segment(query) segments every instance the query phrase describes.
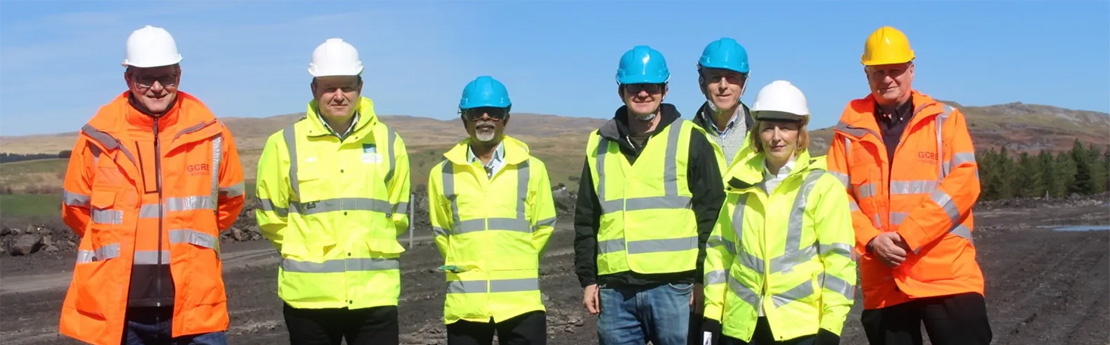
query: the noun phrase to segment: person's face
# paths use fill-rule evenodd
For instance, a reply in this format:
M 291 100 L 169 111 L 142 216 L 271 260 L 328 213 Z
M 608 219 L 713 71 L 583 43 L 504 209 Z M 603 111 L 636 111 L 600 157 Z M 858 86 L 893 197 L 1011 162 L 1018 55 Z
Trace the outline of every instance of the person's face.
M 312 84 L 312 90 L 314 98 L 321 114 L 325 119 L 334 120 L 344 120 L 348 117 L 352 116 L 357 109 L 360 97 L 362 82 L 358 76 L 326 76 L 324 77 L 317 77 Z
M 634 116 L 639 117 L 647 116 L 656 112 L 661 104 L 667 93 L 667 88 L 666 84 L 624 84 L 619 87 L 619 92 L 627 108 Z
M 869 66 L 865 66 L 865 73 L 867 77 L 872 94 L 878 103 L 882 105 L 893 106 L 901 104 L 908 100 L 911 94 L 911 90 L 914 73 L 914 67 L 913 63 L 901 63 L 895 64 Z
M 763 151 L 767 160 L 780 166 L 789 160 L 790 157 L 796 152 L 801 125 L 799 122 L 775 121 L 760 121 L 760 128 L 759 135 L 762 145 Z
M 495 144 L 501 141 L 504 130 L 507 125 L 509 118 L 507 110 L 503 108 L 487 107 L 478 107 L 464 110 L 462 116 L 468 134 L 472 141 L 485 144 Z
M 176 99 L 181 73 L 179 65 L 173 65 L 149 68 L 128 67 L 124 75 L 131 94 L 147 111 L 156 114 L 164 113 Z
M 701 71 L 700 79 L 702 80 L 702 90 L 707 99 L 714 104 L 717 109 L 730 109 L 737 106 L 742 95 L 746 81 L 746 75 L 732 70 L 712 68 L 706 68 Z

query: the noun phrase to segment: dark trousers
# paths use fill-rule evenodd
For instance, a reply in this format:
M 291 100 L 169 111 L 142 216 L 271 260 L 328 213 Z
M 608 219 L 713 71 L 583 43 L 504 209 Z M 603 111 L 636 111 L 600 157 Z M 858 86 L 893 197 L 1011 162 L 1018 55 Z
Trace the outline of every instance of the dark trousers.
M 285 321 L 288 329 L 291 345 L 340 345 L 345 338 L 347 345 L 399 345 L 399 333 L 398 314 L 396 306 L 386 306 L 351 310 L 346 308 L 336 309 L 297 309 L 285 304 L 283 311 Z
M 866 310 L 862 312 L 861 321 L 870 344 L 875 345 L 921 345 L 923 341 L 921 331 L 922 322 L 932 344 L 955 345 L 983 345 L 990 344 L 992 335 L 986 311 L 984 297 L 976 292 L 952 295 L 924 298 L 884 308 Z
M 541 311 L 533 311 L 503 321 L 499 323 L 480 323 L 461 320 L 447 325 L 447 345 L 488 345 L 492 344 L 494 334 L 497 333 L 499 345 L 545 345 L 547 336 L 546 329 L 546 314 Z
M 124 333 L 121 341 L 121 345 L 144 345 L 148 344 L 169 345 L 228 345 L 226 335 L 223 331 L 172 338 L 173 306 L 169 307 L 129 307 L 126 312 Z
M 750 342 L 745 342 L 741 340 L 722 335 L 719 344 L 722 345 L 812 345 L 816 344 L 816 335 L 804 336 L 779 342 L 774 339 L 768 322 L 765 317 L 758 317 L 757 324 L 753 336 Z

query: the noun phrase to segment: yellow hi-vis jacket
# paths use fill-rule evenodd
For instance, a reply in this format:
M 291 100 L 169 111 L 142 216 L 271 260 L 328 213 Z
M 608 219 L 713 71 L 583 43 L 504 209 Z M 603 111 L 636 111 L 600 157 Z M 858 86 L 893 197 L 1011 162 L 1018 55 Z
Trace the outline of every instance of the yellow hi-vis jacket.
M 282 261 L 278 271 L 278 295 L 293 308 L 362 308 L 397 305 L 400 291 L 399 256 L 405 250 L 396 240 L 407 229 L 409 220 L 407 214 L 410 187 L 409 162 L 403 139 L 376 118 L 371 100 L 364 97 L 359 102 L 359 118 L 350 134 L 342 142 L 326 128 L 315 111 L 315 101 L 309 103 L 306 117 L 269 137 L 258 163 L 256 193 L 261 205 L 255 215 L 262 233 L 281 252 Z
M 747 342 L 751 340 L 757 323 L 759 304 L 762 308 L 777 342 L 818 333 L 819 328 L 839 335 L 854 300 L 856 267 L 852 253 L 854 238 L 848 199 L 838 178 L 824 170 L 824 157 L 813 159 L 804 151 L 796 157 L 795 167 L 770 195 L 764 192 L 763 181 L 764 154 L 752 155 L 730 169 L 726 200 L 707 246 L 705 266 L 705 317 L 722 322 L 722 334 Z
M 687 120 L 679 119 L 668 125 L 649 141 L 633 166 L 622 153 L 617 143 L 604 138 L 596 132 L 589 137 L 587 147 L 589 170 L 602 211 L 597 237 L 598 243 L 597 266 L 599 276 L 629 271 L 644 274 L 675 273 L 695 270 L 699 247 L 696 216 L 692 208 L 692 194 L 686 181 L 690 136 L 697 132 L 704 136 L 704 130 Z
M 465 139 L 444 154 L 445 160 L 431 169 L 427 191 L 430 219 L 437 247 L 445 260 L 445 266 L 458 268 L 446 271 L 447 291 L 444 309 L 444 322 L 450 324 L 462 320 L 481 323 L 498 322 L 532 311 L 546 311 L 541 299 L 539 279 L 539 262 L 557 219 L 546 167 L 539 159 L 530 156 L 528 146 L 522 142 L 504 135 L 504 167 L 489 178 L 479 160 L 468 164 L 467 153 L 471 139 Z

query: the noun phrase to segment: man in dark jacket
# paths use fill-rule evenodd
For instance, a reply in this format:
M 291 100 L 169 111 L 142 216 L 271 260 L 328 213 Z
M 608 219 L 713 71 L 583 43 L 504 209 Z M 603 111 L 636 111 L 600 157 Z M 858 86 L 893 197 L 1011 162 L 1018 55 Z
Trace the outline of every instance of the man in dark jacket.
M 618 92 L 625 104 L 617 110 L 613 118 L 591 135 L 581 179 L 575 218 L 576 273 L 584 290 L 583 304 L 591 314 L 599 314 L 598 331 L 600 344 L 643 344 L 649 341 L 656 345 L 683 345 L 687 344 L 689 317 L 695 294 L 700 292 L 705 245 L 724 198 L 724 189 L 714 149 L 701 128 L 682 118 L 673 105 L 662 103 L 667 91 L 668 70 L 662 54 L 648 46 L 638 46 L 622 55 L 617 75 Z

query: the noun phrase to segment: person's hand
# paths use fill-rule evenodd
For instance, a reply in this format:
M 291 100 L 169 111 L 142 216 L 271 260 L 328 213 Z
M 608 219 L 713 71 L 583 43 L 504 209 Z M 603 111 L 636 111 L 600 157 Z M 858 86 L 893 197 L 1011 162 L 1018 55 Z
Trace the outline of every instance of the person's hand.
M 690 300 L 691 310 L 694 314 L 700 315 L 703 313 L 704 305 L 704 295 L 703 284 L 699 283 L 695 283 L 693 286 L 693 289 Z
M 600 310 L 599 288 L 597 284 L 592 284 L 584 287 L 583 298 L 583 303 L 588 312 L 593 315 L 597 315 Z
M 872 239 L 868 246 L 871 252 L 875 254 L 882 263 L 889 267 L 893 268 L 898 266 L 905 260 L 907 252 L 906 248 L 907 246 L 902 239 L 900 235 L 894 232 L 883 232 Z

